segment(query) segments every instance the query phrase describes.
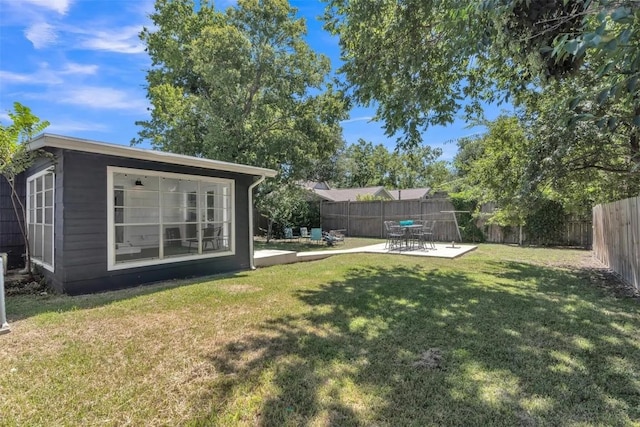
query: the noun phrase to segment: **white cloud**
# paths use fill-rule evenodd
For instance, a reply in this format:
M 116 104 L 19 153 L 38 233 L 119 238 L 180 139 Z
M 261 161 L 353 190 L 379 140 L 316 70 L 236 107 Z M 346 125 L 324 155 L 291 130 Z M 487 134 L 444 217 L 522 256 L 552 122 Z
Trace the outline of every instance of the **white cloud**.
M 104 124 L 89 122 L 81 122 L 69 120 L 52 120 L 50 125 L 46 130 L 50 132 L 65 133 L 91 131 L 105 132 L 109 130 Z
M 4 83 L 30 83 L 31 79 L 30 75 L 10 72 L 0 70 L 0 81 Z
M 60 69 L 60 74 L 71 75 L 77 74 L 88 75 L 92 75 L 97 73 L 98 67 L 97 65 L 86 65 L 74 63 L 67 63 L 61 71 Z
M 14 84 L 31 85 L 37 86 L 38 85 L 55 85 L 63 83 L 63 79 L 57 73 L 46 68 L 46 64 L 33 73 L 17 73 L 4 71 L 0 71 L 0 82 L 4 85 Z
M 107 30 L 88 32 L 81 30 L 76 30 L 76 32 L 87 35 L 80 43 L 79 47 L 84 49 L 109 51 L 118 53 L 135 54 L 144 52 L 145 48 L 139 39 L 138 35 L 142 29 L 142 25 L 138 26 L 131 26 Z
M 62 65 L 61 69 L 51 69 L 48 63 L 43 62 L 38 65 L 38 69 L 31 73 L 18 73 L 0 70 L 0 82 L 4 85 L 16 84 L 35 85 L 57 85 L 65 83 L 64 76 L 75 75 L 94 75 L 98 70 L 98 66 L 91 64 L 81 64 L 70 62 Z
M 55 11 L 61 15 L 65 15 L 69 9 L 70 5 L 72 1 L 70 0 L 22 0 L 26 3 L 29 3 L 37 6 Z
M 32 25 L 27 28 L 24 33 L 26 38 L 30 41 L 36 49 L 41 49 L 55 43 L 57 36 L 55 29 L 47 23 L 43 22 L 39 22 Z
M 105 87 L 85 86 L 83 87 L 76 87 L 50 98 L 60 103 L 83 106 L 87 108 L 102 109 L 140 111 L 145 111 L 147 106 L 146 100 L 140 98 L 136 95 L 117 89 Z

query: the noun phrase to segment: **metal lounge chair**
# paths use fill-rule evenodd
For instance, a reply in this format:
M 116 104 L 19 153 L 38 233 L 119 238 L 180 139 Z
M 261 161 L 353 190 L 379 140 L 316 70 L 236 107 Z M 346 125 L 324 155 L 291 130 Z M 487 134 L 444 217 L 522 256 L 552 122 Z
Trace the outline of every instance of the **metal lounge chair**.
M 311 228 L 310 241 L 310 242 L 315 243 L 322 243 L 323 239 L 322 230 L 321 228 Z
M 284 238 L 287 240 L 299 240 L 300 236 L 295 234 L 294 235 L 293 228 L 289 227 L 285 227 L 284 230 Z

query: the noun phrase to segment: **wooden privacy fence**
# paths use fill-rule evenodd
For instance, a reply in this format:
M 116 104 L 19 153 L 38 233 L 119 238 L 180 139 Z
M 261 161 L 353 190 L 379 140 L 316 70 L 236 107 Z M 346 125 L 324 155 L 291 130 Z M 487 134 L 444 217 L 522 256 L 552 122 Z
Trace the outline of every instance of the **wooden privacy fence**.
M 609 268 L 619 275 L 623 280 L 635 287 L 636 290 L 640 290 L 640 197 L 635 197 L 606 204 L 598 205 L 593 208 L 593 246 L 594 256 Z
M 419 200 L 398 200 L 343 202 L 322 202 L 320 207 L 321 225 L 324 230 L 337 229 L 345 229 L 348 236 L 357 237 L 372 237 L 385 238 L 384 221 L 411 219 L 436 220 L 437 224 L 434 233 L 434 240 L 448 242 L 460 240 L 453 214 L 455 208 L 448 198 L 434 198 Z M 592 240 L 592 228 L 591 221 L 569 217 L 566 222 L 566 230 L 559 244 L 584 247 L 590 247 Z M 502 227 L 485 223 L 488 215 L 479 218 L 476 222 L 477 227 L 482 230 L 486 241 L 493 243 L 519 243 L 519 227 Z M 489 214 L 494 211 L 495 205 L 488 204 L 482 207 L 482 212 Z M 534 244 L 539 243 L 528 240 L 525 232 L 522 241 Z
M 437 220 L 437 226 L 434 232 L 434 239 L 442 241 L 458 240 L 458 234 L 452 214 L 441 212 L 455 210 L 449 199 L 427 199 L 421 200 L 338 202 L 322 202 L 320 212 L 323 229 L 346 229 L 348 235 L 354 237 L 374 237 L 381 238 L 385 237 L 384 222 L 389 220 L 424 219 Z

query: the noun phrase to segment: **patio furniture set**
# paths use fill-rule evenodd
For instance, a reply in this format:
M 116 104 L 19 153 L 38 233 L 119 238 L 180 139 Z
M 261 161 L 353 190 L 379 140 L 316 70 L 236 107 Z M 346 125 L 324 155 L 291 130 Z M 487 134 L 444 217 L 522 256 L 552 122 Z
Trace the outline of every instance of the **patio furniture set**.
M 434 239 L 434 229 L 436 222 L 435 220 L 406 220 L 402 221 L 385 221 L 386 241 L 385 248 L 391 250 L 436 250 Z
M 284 230 L 284 238 L 287 240 L 294 240 L 307 239 L 312 243 L 325 243 L 329 246 L 332 246 L 338 243 L 344 242 L 346 230 L 331 230 L 327 233 L 320 228 L 311 228 L 310 230 L 306 227 L 299 227 L 299 234 L 295 234 L 292 227 L 286 227 Z

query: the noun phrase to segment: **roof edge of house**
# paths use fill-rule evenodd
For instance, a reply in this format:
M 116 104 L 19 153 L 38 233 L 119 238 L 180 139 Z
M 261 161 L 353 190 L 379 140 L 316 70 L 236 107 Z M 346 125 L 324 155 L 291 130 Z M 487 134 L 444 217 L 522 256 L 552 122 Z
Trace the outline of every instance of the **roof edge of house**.
M 28 143 L 29 150 L 34 150 L 46 147 L 51 147 L 84 152 L 132 158 L 151 161 L 203 168 L 205 169 L 226 171 L 258 176 L 275 177 L 278 171 L 271 169 L 202 158 L 153 150 L 131 147 L 115 144 L 53 134 L 44 133 L 37 136 Z

